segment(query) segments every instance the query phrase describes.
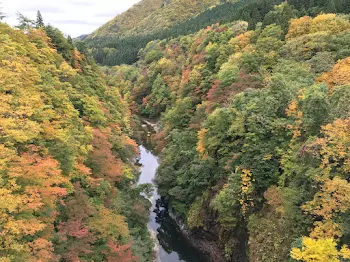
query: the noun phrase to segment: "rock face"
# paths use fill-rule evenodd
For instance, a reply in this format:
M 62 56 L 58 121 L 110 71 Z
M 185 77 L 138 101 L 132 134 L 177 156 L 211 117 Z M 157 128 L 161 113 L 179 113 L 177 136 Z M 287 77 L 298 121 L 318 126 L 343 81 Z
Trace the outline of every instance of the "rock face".
M 176 224 L 179 232 L 188 240 L 190 244 L 207 257 L 207 261 L 224 262 L 248 262 L 245 250 L 246 250 L 247 242 L 247 234 L 244 229 L 239 234 L 238 232 L 236 248 L 231 259 L 229 259 L 225 256 L 224 247 L 219 244 L 219 235 L 220 229 L 215 221 L 216 221 L 215 214 L 210 214 L 204 218 L 208 231 L 201 228 L 195 229 L 190 229 L 182 217 L 175 213 L 172 208 L 170 208 L 167 201 L 163 198 L 162 198 L 157 201 L 155 210 L 159 219 L 168 218 L 167 221 L 171 218 L 171 222 Z M 159 120 L 153 120 L 144 118 L 140 118 L 141 123 L 143 123 L 142 127 L 150 133 L 159 133 L 161 130 L 161 124 Z
M 155 133 L 159 133 L 161 130 L 161 126 L 160 121 L 148 120 L 150 119 L 141 118 L 141 121 L 153 129 Z
M 189 229 L 185 222 L 178 216 L 170 210 L 168 212 L 170 217 L 175 221 L 178 226 L 180 230 L 193 245 L 194 246 L 203 253 L 207 255 L 210 259 L 210 261 L 221 262 L 225 262 L 230 261 L 224 257 L 225 255 L 221 248 L 218 246 L 217 237 L 209 232 L 202 230 L 193 230 Z

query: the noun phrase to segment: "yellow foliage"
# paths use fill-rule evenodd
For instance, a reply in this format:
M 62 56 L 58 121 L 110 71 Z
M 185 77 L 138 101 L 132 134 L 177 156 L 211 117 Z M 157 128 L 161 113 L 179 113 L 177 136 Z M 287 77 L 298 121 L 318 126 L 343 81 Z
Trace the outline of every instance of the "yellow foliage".
M 128 225 L 125 221 L 125 217 L 112 213 L 110 210 L 104 207 L 100 207 L 97 216 L 90 219 L 89 224 L 89 229 L 93 231 L 97 232 L 104 238 L 109 238 L 115 241 L 119 240 L 120 237 L 127 237 L 129 234 Z
M 205 140 L 206 136 L 209 131 L 208 129 L 201 129 L 198 134 L 198 137 L 197 150 L 201 155 L 204 158 L 206 158 L 208 155 L 205 148 Z
M 293 248 L 291 252 L 291 257 L 297 260 L 308 262 L 340 262 L 340 258 L 348 255 L 349 250 L 345 247 L 342 248 L 342 251 L 338 252 L 336 243 L 333 238 L 321 239 L 316 240 L 311 238 L 305 237 L 303 240 L 303 245 L 302 249 L 297 248 Z
M 252 181 L 254 181 L 254 179 L 252 177 L 253 175 L 250 170 L 244 169 L 243 168 L 241 175 L 241 197 L 240 201 L 239 201 L 241 205 L 242 213 L 244 215 L 247 213 L 248 207 L 253 206 L 253 199 L 251 196 Z
M 340 256 L 344 258 L 345 259 L 349 259 L 350 257 L 350 249 L 345 245 L 343 245 L 340 251 Z
M 289 31 L 286 37 L 288 39 L 290 39 L 304 35 L 309 34 L 321 32 L 326 32 L 333 35 L 346 30 L 350 29 L 350 22 L 346 19 L 335 14 L 321 14 L 313 19 L 311 17 L 307 16 L 291 20 L 290 25 Z
M 322 31 L 327 31 L 331 33 L 332 34 L 336 34 L 345 30 L 350 29 L 350 22 L 346 19 L 336 15 L 337 14 L 321 14 L 319 15 L 313 19 L 310 28 L 310 33 L 314 33 Z
M 340 225 L 336 223 L 331 220 L 326 220 L 322 221 L 316 221 L 313 225 L 315 226 L 314 227 L 310 234 L 310 237 L 315 239 L 324 238 L 328 238 L 341 237 L 343 234 L 343 229 Z
M 336 177 L 333 179 L 328 179 L 322 187 L 321 191 L 315 195 L 314 200 L 311 201 L 304 205 L 303 209 L 311 214 L 323 217 L 325 219 L 331 219 L 335 216 L 342 212 L 346 212 L 350 207 L 350 183 L 347 182 L 347 180 Z
M 344 120 L 340 119 L 335 120 L 334 122 L 323 127 L 322 130 L 324 137 L 317 140 L 316 143 L 321 146 L 321 151 L 322 161 L 321 168 L 324 169 L 327 175 L 331 169 L 335 168 L 342 173 L 346 174 L 350 172 L 350 118 Z
M 64 63 L 63 61 L 59 67 L 60 72 L 61 70 L 61 76 L 66 77 L 71 77 L 77 75 L 77 73 L 68 63 L 64 61 Z
M 302 35 L 307 34 L 310 32 L 310 27 L 312 20 L 312 18 L 308 16 L 304 16 L 304 17 L 293 19 L 290 21 L 290 25 L 288 34 L 286 36 L 287 39 L 289 39 L 297 37 Z
M 344 179 L 338 177 L 333 178 L 335 179 L 330 179 L 326 180 L 320 192 L 316 193 L 314 199 L 303 206 L 303 210 L 315 216 L 323 217 L 323 221 L 316 221 L 314 224 L 314 228 L 310 235 L 311 237 L 316 238 L 340 238 L 343 234 L 343 230 L 341 226 L 333 221 L 340 213 L 345 213 L 350 207 L 350 184 Z

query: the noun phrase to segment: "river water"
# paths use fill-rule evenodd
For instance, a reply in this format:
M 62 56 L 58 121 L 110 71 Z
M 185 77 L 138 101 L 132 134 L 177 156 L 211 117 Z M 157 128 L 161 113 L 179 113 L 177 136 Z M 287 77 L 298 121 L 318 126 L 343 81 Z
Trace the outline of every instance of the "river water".
M 156 256 L 156 262 L 177 262 L 181 261 L 190 262 L 204 262 L 209 260 L 205 256 L 192 246 L 190 242 L 183 236 L 175 222 L 170 217 L 165 209 L 159 206 L 159 201 L 160 197 L 157 192 L 157 187 L 153 180 L 154 180 L 159 163 L 158 157 L 154 155 L 151 151 L 153 147 L 150 137 L 151 133 L 150 127 L 143 125 L 139 132 L 138 138 L 140 154 L 141 173 L 138 184 L 151 183 L 154 187 L 153 195 L 150 199 L 152 206 L 148 228 L 156 240 L 157 251 Z

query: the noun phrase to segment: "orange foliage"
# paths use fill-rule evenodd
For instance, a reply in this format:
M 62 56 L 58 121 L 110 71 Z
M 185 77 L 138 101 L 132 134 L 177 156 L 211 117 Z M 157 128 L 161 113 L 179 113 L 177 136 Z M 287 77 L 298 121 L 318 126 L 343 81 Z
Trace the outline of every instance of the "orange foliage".
M 83 61 L 84 57 L 79 51 L 75 49 L 74 51 L 73 49 L 72 58 L 72 64 L 74 68 L 79 70 L 80 72 L 82 69 L 81 62 Z
M 198 136 L 197 151 L 199 152 L 203 159 L 204 159 L 208 156 L 205 147 L 205 143 L 206 135 L 208 134 L 209 130 L 207 129 L 202 129 L 198 132 Z
M 34 196 L 40 195 L 44 203 L 54 208 L 57 198 L 67 196 L 67 190 L 64 186 L 70 183 L 68 178 L 63 176 L 60 169 L 57 161 L 50 157 L 46 157 L 40 156 L 38 152 L 35 152 L 40 149 L 32 147 L 30 151 L 24 154 L 14 162 L 9 172 L 9 177 L 17 179 L 18 183 L 28 185 L 24 188 Z
M 106 177 L 108 181 L 115 182 L 119 181 L 122 175 L 123 165 L 122 161 L 114 156 L 112 152 L 112 144 L 108 141 L 110 134 L 110 129 L 103 132 L 99 129 L 95 128 L 93 131 L 93 140 L 92 142 L 94 149 L 90 155 L 91 161 L 95 168 L 95 171 Z
M 160 131 L 159 133 L 155 134 L 153 138 L 151 139 L 155 142 L 156 146 L 156 150 L 157 152 L 161 152 L 166 146 L 167 142 L 166 144 L 166 135 L 165 131 Z
M 230 45 L 234 47 L 235 52 L 242 52 L 250 43 L 251 39 L 254 34 L 254 31 L 249 31 L 247 32 L 246 32 L 237 36 L 236 37 L 231 39 L 229 43 L 230 43 Z
M 305 16 L 300 18 L 294 19 L 292 19 L 290 23 L 289 31 L 286 37 L 288 39 L 294 38 L 302 35 L 307 34 L 310 32 L 310 28 L 312 20 L 312 18 L 308 16 Z
M 42 238 L 38 238 L 28 245 L 30 246 L 31 252 L 36 259 L 37 262 L 41 262 L 52 261 L 53 256 L 54 257 L 53 253 L 54 249 L 53 244 L 47 240 Z
M 327 72 L 322 75 L 318 80 L 320 82 L 326 82 L 331 90 L 336 86 L 346 85 L 350 85 L 350 57 L 349 57 L 339 61 L 338 62 L 333 68 L 330 72 Z
M 116 244 L 111 241 L 109 241 L 108 244 L 110 251 L 111 254 L 107 257 L 107 261 L 110 262 L 128 262 L 137 261 L 138 259 L 137 257 L 132 255 L 131 246 L 131 244 L 124 245 L 120 245 Z
M 282 214 L 284 213 L 283 202 L 283 196 L 281 192 L 276 186 L 271 186 L 264 194 L 264 196 L 267 201 L 268 204 L 273 208 L 276 213 L 280 213 Z
M 287 116 L 295 118 L 294 124 L 292 125 L 290 125 L 287 127 L 293 131 L 293 139 L 295 139 L 301 136 L 301 129 L 303 114 L 301 110 L 299 109 L 298 102 L 294 100 L 290 102 L 289 106 L 286 110 L 286 112 Z
M 89 175 L 91 174 L 91 169 L 83 164 L 84 163 L 80 163 L 76 164 L 76 169 L 82 173 L 82 174 Z

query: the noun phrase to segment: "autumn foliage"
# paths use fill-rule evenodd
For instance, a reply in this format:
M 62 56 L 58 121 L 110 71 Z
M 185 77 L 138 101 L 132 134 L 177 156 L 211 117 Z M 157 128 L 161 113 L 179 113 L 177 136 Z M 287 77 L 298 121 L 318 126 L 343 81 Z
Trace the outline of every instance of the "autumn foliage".
M 107 86 L 96 66 L 70 44 L 59 31 L 50 27 L 31 29 L 26 33 L 19 30 L 15 30 L 4 24 L 0 25 L 0 114 L 0 261 L 85 261 L 87 256 L 94 257 L 92 261 L 137 261 L 132 249 L 133 242 L 125 216 L 118 209 L 110 209 L 112 205 L 106 205 L 107 199 L 113 201 L 117 194 L 116 183 L 123 179 L 132 182 L 133 165 L 130 161 L 137 151 L 136 143 L 128 137 L 130 113 L 118 92 Z
M 120 66 L 109 71 L 110 80 L 123 83 L 122 93 L 128 96 L 136 112 L 147 117 L 161 119 L 162 131 L 155 137 L 162 160 L 158 170 L 157 179 L 160 195 L 169 201 L 169 207 L 191 227 L 214 236 L 213 244 L 219 245 L 229 260 L 270 261 L 343 261 L 349 257 L 350 234 L 349 177 L 349 118 L 350 80 L 349 76 L 350 34 L 350 24 L 348 16 L 321 12 L 319 6 L 314 8 L 316 1 L 291 0 L 277 5 L 262 19 L 262 23 L 249 24 L 243 21 L 211 25 L 193 34 L 165 40 L 153 41 L 139 52 L 140 60 L 133 66 Z M 340 1 L 325 1 L 332 7 L 337 8 Z M 306 3 L 310 3 L 309 16 L 304 16 Z M 249 8 L 255 15 L 259 12 L 253 3 Z M 251 1 L 237 1 L 242 4 Z

